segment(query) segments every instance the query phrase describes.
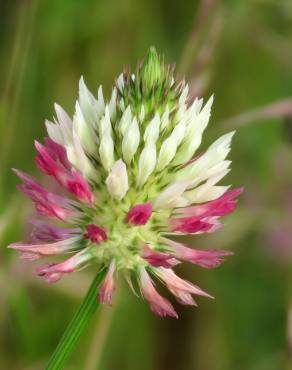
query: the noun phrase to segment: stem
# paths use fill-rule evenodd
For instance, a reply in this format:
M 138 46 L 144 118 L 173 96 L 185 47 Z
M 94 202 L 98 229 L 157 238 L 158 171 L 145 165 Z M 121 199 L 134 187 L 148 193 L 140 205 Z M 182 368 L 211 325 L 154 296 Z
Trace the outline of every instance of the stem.
M 113 316 L 114 311 L 114 307 L 110 307 L 102 306 L 100 312 L 96 321 L 98 320 L 98 324 L 94 323 L 95 328 L 96 328 L 91 341 L 87 357 L 85 363 L 84 370 L 95 370 L 99 368 L 99 364 L 101 360 L 104 346 L 105 346 L 108 334 Z
M 91 284 L 89 289 L 84 299 L 62 337 L 53 354 L 50 359 L 48 364 L 45 370 L 57 370 L 62 369 L 65 362 L 71 354 L 75 347 L 79 339 L 99 305 L 96 295 L 97 288 L 103 279 L 105 274 L 105 270 L 101 270 L 96 276 Z
M 199 4 L 199 8 L 193 22 L 192 28 L 189 35 L 184 48 L 178 68 L 178 72 L 185 75 L 188 71 L 193 58 L 197 48 L 199 49 L 200 39 L 205 31 L 213 11 L 217 3 L 217 0 L 201 0 Z
M 289 98 L 274 102 L 265 106 L 260 107 L 255 109 L 256 110 L 248 111 L 230 118 L 226 119 L 220 123 L 224 128 L 233 129 L 233 128 L 242 127 L 249 125 L 256 121 L 260 121 L 283 118 L 292 118 L 292 99 L 290 96 Z

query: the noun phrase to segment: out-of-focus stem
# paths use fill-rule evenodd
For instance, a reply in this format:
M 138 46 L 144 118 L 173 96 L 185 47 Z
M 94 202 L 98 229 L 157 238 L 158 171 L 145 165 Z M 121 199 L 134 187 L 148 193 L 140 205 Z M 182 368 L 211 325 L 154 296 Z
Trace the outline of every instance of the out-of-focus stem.
M 246 126 L 256 121 L 269 119 L 280 118 L 292 117 L 292 98 L 288 98 L 256 109 L 254 110 L 243 113 L 227 119 L 221 122 L 220 125 L 224 127 L 229 129 Z
M 99 305 L 97 298 L 97 288 L 102 281 L 105 274 L 104 270 L 97 274 L 92 283 L 84 299 L 72 320 L 62 337 L 49 362 L 45 370 L 56 370 L 63 369 L 64 364 L 73 351 L 78 341 L 88 324 L 93 315 L 96 311 Z
M 114 307 L 102 306 L 100 312 L 96 321 L 96 328 L 93 335 L 86 360 L 84 370 L 95 370 L 99 368 L 99 366 L 104 346 L 105 346 L 107 335 L 108 334 L 112 319 L 114 310 Z
M 215 51 L 217 44 L 219 40 L 222 29 L 222 17 L 219 11 L 214 16 L 212 22 L 204 39 L 204 43 L 199 49 L 196 55 L 196 57 L 191 67 L 192 71 L 192 76 L 190 84 L 189 92 L 191 99 L 195 99 L 198 96 L 203 96 L 210 82 L 211 78 L 210 66 L 210 62 Z
M 200 40 L 201 35 L 205 29 L 210 14 L 215 6 L 217 2 L 216 0 L 201 0 L 197 14 L 195 17 L 190 33 L 185 45 L 178 68 L 178 72 L 182 74 L 187 72 L 192 61 L 194 56 L 195 51 L 198 46 L 199 38 Z
M 288 369 L 286 370 L 292 370 L 292 302 L 290 302 L 289 306 L 288 304 L 287 321 L 287 338 L 288 356 Z
M 0 150 L 1 160 L 0 168 L 3 172 L 9 158 L 10 152 L 13 147 L 12 143 L 13 141 L 13 134 L 16 128 L 19 100 L 28 59 L 34 29 L 39 2 L 38 0 L 20 2 L 20 6 L 16 29 L 15 40 L 13 48 L 10 67 L 8 70 L 6 82 L 4 86 L 3 93 L 1 97 L 1 100 L 5 101 L 9 96 L 13 83 L 14 76 L 17 75 L 17 78 L 12 97 L 10 109 L 9 123 L 2 134 L 2 136 L 6 139 L 2 141 Z

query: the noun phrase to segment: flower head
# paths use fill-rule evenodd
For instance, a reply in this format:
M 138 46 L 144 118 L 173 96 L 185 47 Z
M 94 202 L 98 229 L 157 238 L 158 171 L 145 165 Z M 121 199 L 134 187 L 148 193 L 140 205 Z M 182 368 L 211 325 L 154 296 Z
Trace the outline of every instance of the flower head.
M 100 302 L 111 304 L 118 274 L 124 276 L 130 283 L 134 277 L 140 287 L 141 293 L 155 313 L 161 316 L 178 317 L 173 306 L 154 289 L 153 277 L 159 278 L 181 304 L 196 305 L 192 295 L 212 297 L 200 288 L 178 277 L 172 269 L 181 261 L 187 261 L 205 268 L 216 268 L 230 252 L 223 251 L 194 249 L 173 240 L 173 235 L 210 233 L 222 227 L 220 218 L 235 210 L 237 197 L 243 189 L 229 190 L 228 186 L 217 185 L 229 171 L 230 161 L 226 160 L 234 132 L 225 134 L 217 140 L 204 152 L 198 153 L 204 131 L 209 121 L 213 96 L 203 105 L 203 99 L 188 100 L 188 85 L 183 81 L 178 83 L 173 76 L 173 68 L 165 64 L 152 47 L 146 58 L 137 68 L 134 74 L 124 73 L 117 80 L 109 101 L 105 100 L 100 86 L 97 98 L 90 92 L 81 77 L 79 85 L 79 95 L 72 120 L 60 106 L 55 105 L 56 117 L 54 122 L 46 122 L 48 135 L 43 144 L 36 142 L 36 163 L 44 174 L 52 177 L 63 190 L 61 195 L 55 194 L 21 171 L 14 170 L 23 183 L 19 187 L 34 203 L 39 214 L 67 223 L 64 229 L 40 220 L 34 221 L 31 241 L 15 243 L 9 247 L 19 251 L 22 258 L 33 260 L 43 257 L 71 253 L 69 258 L 59 263 L 47 263 L 37 268 L 37 274 L 51 283 L 58 281 L 64 275 L 78 270 L 90 264 L 95 264 L 97 269 L 108 269 L 99 294 Z

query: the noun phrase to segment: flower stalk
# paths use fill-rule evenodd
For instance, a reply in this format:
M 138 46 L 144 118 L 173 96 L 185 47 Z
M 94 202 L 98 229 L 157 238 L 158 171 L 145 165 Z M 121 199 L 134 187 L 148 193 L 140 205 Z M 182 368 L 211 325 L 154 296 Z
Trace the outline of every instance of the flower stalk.
M 89 322 L 96 311 L 99 305 L 96 295 L 97 288 L 103 280 L 105 274 L 105 270 L 101 270 L 103 271 L 98 272 L 93 280 L 85 297 L 79 308 L 73 318 L 62 337 L 53 354 L 50 359 L 48 364 L 45 370 L 58 370 L 63 369 L 65 362 L 70 356 L 74 349 L 79 339 L 83 333 Z

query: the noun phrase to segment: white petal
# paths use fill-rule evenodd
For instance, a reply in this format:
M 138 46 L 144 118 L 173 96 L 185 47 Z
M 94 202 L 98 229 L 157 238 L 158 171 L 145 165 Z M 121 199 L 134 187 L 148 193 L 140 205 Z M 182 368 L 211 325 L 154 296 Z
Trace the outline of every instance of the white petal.
M 206 184 L 208 183 L 204 184 L 192 191 L 187 192 L 184 194 L 184 198 L 188 200 L 188 205 L 195 203 L 202 203 L 210 201 L 217 199 L 223 195 L 230 187 L 231 186 L 209 186 Z
M 190 123 L 191 123 L 194 118 L 198 115 L 201 109 L 203 104 L 203 100 L 202 98 L 200 99 L 196 98 L 193 102 L 190 107 L 187 111 L 188 119 Z
M 185 192 L 183 196 L 189 201 L 189 204 L 194 203 L 198 203 L 203 202 L 209 200 L 217 199 L 218 197 L 222 195 L 221 193 L 224 189 L 227 190 L 229 186 L 214 186 L 230 171 L 227 169 L 217 173 L 211 177 L 203 184 L 192 190 Z M 216 195 L 221 194 L 218 196 Z
M 109 132 L 111 136 L 112 134 L 112 129 L 110 115 L 109 111 L 109 107 L 107 106 L 106 105 L 104 115 L 101 119 L 99 125 L 99 134 L 101 138 L 105 133 Z
M 109 171 L 113 164 L 114 160 L 114 144 L 111 136 L 107 132 L 101 139 L 99 149 L 100 159 L 103 166 L 107 171 Z
M 117 161 L 116 161 L 112 167 L 112 168 L 106 180 L 106 183 L 108 190 L 113 197 L 118 199 L 122 199 L 127 192 L 128 190 L 128 180 L 127 169 L 125 164 L 121 159 Z
M 155 167 L 156 163 L 156 146 L 154 142 L 152 141 L 147 141 L 139 159 L 138 170 L 138 176 L 137 181 L 139 186 L 142 186 L 147 180 L 150 175 L 153 171 Z
M 187 85 L 186 83 L 185 87 L 184 87 L 179 99 L 179 104 L 184 104 L 188 95 L 189 89 L 188 83 Z
M 160 125 L 161 131 L 165 129 L 168 126 L 169 122 L 169 107 L 167 106 L 162 116 L 161 121 L 161 127 Z
M 122 92 L 122 91 L 124 87 L 124 80 L 123 73 L 121 73 L 118 78 L 117 81 L 117 85 L 120 91 Z
M 175 126 L 171 135 L 176 141 L 177 142 L 177 146 L 179 146 L 184 137 L 186 128 L 186 121 L 183 119 Z
M 191 164 L 190 164 L 181 170 L 177 172 L 176 178 L 181 180 L 185 179 L 186 180 L 194 179 L 196 176 L 200 176 L 201 173 L 208 170 L 213 166 L 219 163 L 224 160 L 227 156 L 230 150 L 230 145 L 232 137 L 235 133 L 234 131 L 224 135 L 212 144 L 205 153 Z
M 85 84 L 83 77 L 81 77 L 79 83 L 79 104 L 83 115 L 86 122 L 89 126 L 95 126 L 98 122 L 100 118 L 103 113 L 104 107 L 101 106 L 90 91 L 89 90 Z
M 160 171 L 166 167 L 170 162 L 172 160 L 176 153 L 177 147 L 177 141 L 172 137 L 168 137 L 163 143 L 160 150 L 156 170 Z
M 124 135 L 128 128 L 131 123 L 132 119 L 131 107 L 129 105 L 124 112 L 119 123 L 119 129 L 122 135 Z
M 92 163 L 86 155 L 80 141 L 79 137 L 75 131 L 73 131 L 73 139 L 72 143 L 66 146 L 67 154 L 69 160 L 74 166 L 76 168 L 87 178 L 91 178 L 94 179 L 96 175 L 96 171 L 93 167 Z
M 156 142 L 158 138 L 159 134 L 160 126 L 160 118 L 158 113 L 156 113 L 154 117 L 150 122 L 146 128 L 144 135 L 144 138 L 145 142 L 150 141 Z
M 188 185 L 188 181 L 180 181 L 182 182 L 177 182 L 167 187 L 156 199 L 154 203 L 154 208 L 157 209 L 166 209 L 181 206 L 181 196 L 185 191 Z
M 61 145 L 64 145 L 64 141 L 62 132 L 59 124 L 54 124 L 54 123 L 47 120 L 46 119 L 45 124 L 47 129 L 48 135 L 52 140 Z
M 109 110 L 110 116 L 112 120 L 116 117 L 116 109 L 117 101 L 116 103 L 117 97 L 117 90 L 115 87 L 112 91 L 111 97 L 109 105 Z
M 215 178 L 220 177 L 220 180 L 230 172 L 229 166 L 233 162 L 225 160 L 213 166 L 206 171 L 202 172 L 199 176 L 195 176 L 194 178 L 190 180 L 190 186 L 189 188 L 197 186 L 197 185 L 206 180 Z
M 138 123 L 136 118 L 135 117 L 132 121 L 125 134 L 122 143 L 122 147 L 123 157 L 128 164 L 130 163 L 138 148 L 140 140 L 140 133 Z
M 184 137 L 186 126 L 186 122 L 185 120 L 181 120 L 174 128 L 169 138 L 164 141 L 161 147 L 158 160 L 157 170 L 161 170 L 167 166 L 174 157 L 176 153 L 177 148 L 180 144 Z
M 85 120 L 84 116 L 80 107 L 79 102 L 76 102 L 75 110 L 75 114 L 73 120 L 73 128 L 78 135 L 83 146 L 85 150 L 91 154 L 95 153 L 97 149 L 97 141 L 95 138 L 95 133 Z
M 186 101 L 188 93 L 189 87 L 188 89 L 188 85 L 186 85 L 183 90 L 179 99 L 179 106 L 178 111 L 176 115 L 176 117 L 179 121 L 180 120 L 185 116 L 187 108 Z
M 99 116 L 101 116 L 104 112 L 105 108 L 105 104 L 102 90 L 102 86 L 100 86 L 98 90 L 98 96 L 96 109 L 97 109 Z
M 108 107 L 106 107 L 104 116 L 101 118 L 99 128 L 99 140 L 100 138 L 99 153 L 101 162 L 104 168 L 108 171 L 110 170 L 114 162 L 114 144 L 112 136 L 112 130 L 109 111 Z
M 212 95 L 200 113 L 197 112 L 199 108 L 202 103 L 202 100 L 198 100 L 196 105 L 191 106 L 188 111 L 188 124 L 186 129 L 185 138 L 177 156 L 174 161 L 174 164 L 177 165 L 185 163 L 191 159 L 200 145 L 202 140 L 202 135 L 209 121 L 210 116 L 211 112 L 211 108 L 213 101 L 213 97 Z
M 72 142 L 72 125 L 73 127 L 72 121 L 66 112 L 62 107 L 57 104 L 54 105 L 57 116 L 58 122 L 63 135 L 64 144 Z
M 113 150 L 114 148 L 113 141 L 110 135 L 104 135 L 100 142 L 99 152 L 100 156 L 100 159 L 103 166 L 107 171 L 109 171 L 114 161 Z

